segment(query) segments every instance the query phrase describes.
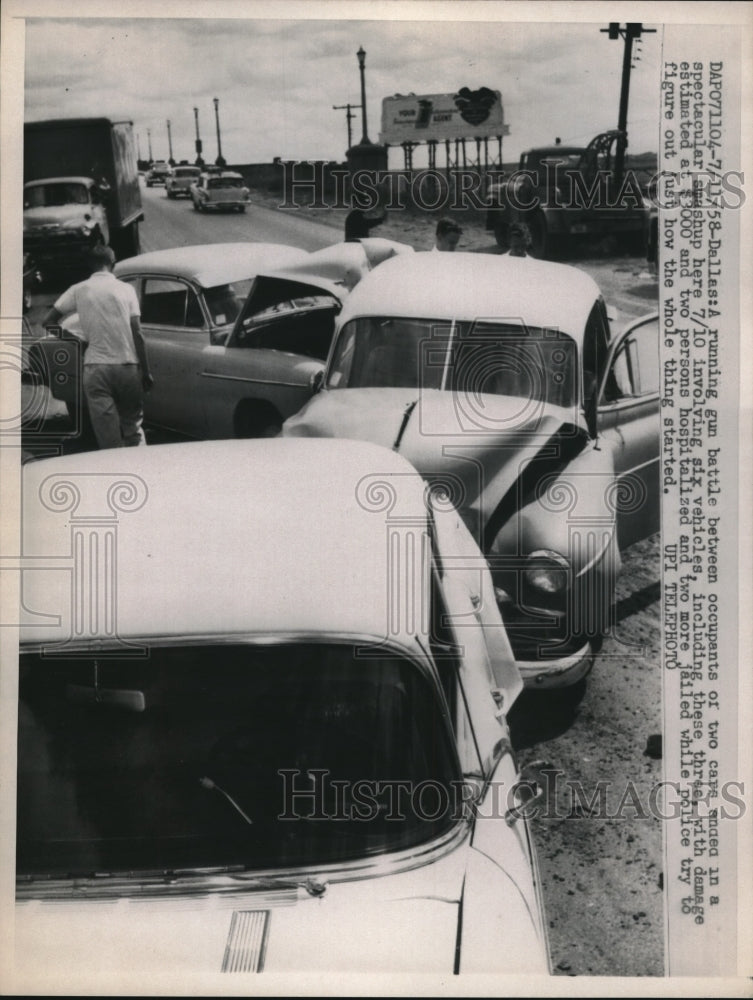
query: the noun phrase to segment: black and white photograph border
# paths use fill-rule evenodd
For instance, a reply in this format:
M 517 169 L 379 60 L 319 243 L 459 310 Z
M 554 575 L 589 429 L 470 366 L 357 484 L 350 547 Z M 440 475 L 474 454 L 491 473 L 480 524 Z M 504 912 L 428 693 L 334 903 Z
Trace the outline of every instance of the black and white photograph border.
M 21 541 L 23 468 L 60 454 L 86 476 L 89 449 L 96 449 L 84 412 L 29 375 L 30 344 L 44 336 L 44 317 L 74 277 L 61 277 L 35 260 L 27 269 L 21 219 L 25 122 L 62 118 L 132 119 L 144 211 L 139 250 L 157 252 L 192 243 L 275 243 L 315 252 L 341 242 L 355 193 L 336 174 L 381 142 L 385 149 L 379 168 L 403 181 L 365 189 L 365 240 L 389 255 L 433 250 L 437 220 L 448 215 L 460 223 L 458 252 L 501 257 L 509 243 L 470 187 L 462 204 L 435 200 L 450 166 L 507 171 L 525 150 L 545 145 L 582 146 L 624 122 L 629 138 L 623 166 L 642 181 L 659 178 L 672 150 L 667 138 L 666 68 L 669 54 L 698 39 L 698 61 L 715 50 L 713 34 L 740 35 L 729 100 L 739 116 L 727 125 L 739 158 L 726 193 L 737 196 L 735 243 L 726 253 L 727 291 L 739 301 L 739 315 L 725 317 L 738 346 L 721 351 L 727 400 L 717 403 L 727 441 L 729 509 L 720 595 L 737 613 L 723 620 L 735 630 L 724 638 L 723 716 L 737 743 L 726 747 L 726 802 L 735 821 L 734 850 L 718 862 L 735 884 L 737 916 L 716 924 L 690 882 L 680 913 L 666 880 L 683 876 L 667 826 L 684 808 L 671 800 L 677 773 L 665 758 L 667 738 L 679 740 L 678 695 L 667 667 L 666 552 L 660 530 L 624 549 L 609 624 L 586 681 L 549 692 L 518 690 L 513 708 L 503 705 L 522 789 L 532 788 L 535 801 L 523 805 L 501 793 L 498 820 L 514 831 L 519 810 L 532 839 L 548 949 L 550 976 L 398 973 L 391 967 L 363 976 L 323 962 L 316 973 L 266 972 L 258 977 L 186 973 L 170 961 L 170 928 L 163 925 L 165 968 L 145 981 L 136 968 L 103 969 L 95 955 L 69 978 L 17 955 L 12 932 L 0 944 L 0 989 L 21 994 L 286 995 L 601 995 L 748 996 L 753 968 L 753 841 L 750 818 L 753 773 L 750 599 L 752 469 L 751 441 L 751 287 L 751 218 L 744 176 L 752 177 L 751 126 L 753 4 L 438 2 L 342 3 L 337 0 L 279 3 L 232 0 L 151 3 L 124 0 L 116 12 L 100 1 L 5 0 L 2 10 L 0 113 L 2 160 L 0 436 L 0 626 L 1 914 L 5 928 L 14 928 L 19 610 L 35 590 Z M 557 256 L 593 279 L 607 302 L 613 331 L 658 311 L 666 351 L 672 256 L 661 245 L 666 208 L 654 183 L 656 229 L 624 248 L 612 235 L 557 247 Z M 385 98 L 410 103 L 416 92 L 434 98 L 446 93 L 498 102 L 500 137 L 398 146 L 382 111 Z M 207 163 L 240 173 L 249 191 L 241 213 L 208 213 L 145 179 L 150 161 L 188 161 L 204 156 Z M 724 937 L 726 968 L 696 969 L 677 946 L 678 928 L 685 918 L 701 916 Z M 334 169 L 326 197 L 311 199 L 311 173 L 296 176 L 293 164 L 311 161 Z M 147 403 L 146 441 L 177 455 L 184 437 L 150 420 Z M 406 209 L 405 179 L 419 170 L 430 179 Z M 341 284 L 351 282 L 350 258 L 337 257 Z M 226 792 L 214 785 L 215 797 L 250 820 Z M 254 62 L 243 47 L 243 30 L 254 31 Z M 226 934 L 230 951 L 254 926 Z M 315 406 L 295 418 L 315 425 Z M 366 906 L 368 879 L 361 880 L 358 897 Z M 397 437 L 408 441 L 408 413 Z M 661 506 L 666 538 L 669 500 Z M 123 474 L 139 471 L 129 458 Z

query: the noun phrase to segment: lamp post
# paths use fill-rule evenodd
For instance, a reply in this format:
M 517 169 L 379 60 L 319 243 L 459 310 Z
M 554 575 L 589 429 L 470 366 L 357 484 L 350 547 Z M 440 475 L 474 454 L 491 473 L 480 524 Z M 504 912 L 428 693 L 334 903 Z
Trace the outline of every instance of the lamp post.
M 215 96 L 213 100 L 215 112 L 218 154 L 216 160 L 216 165 L 223 167 L 227 164 L 222 155 L 219 116 L 218 108 L 219 106 L 219 99 Z
M 170 166 L 175 166 L 175 161 L 173 155 L 172 143 L 171 138 L 171 123 L 169 119 L 166 122 L 167 127 L 167 131 L 169 154 L 169 161 Z
M 361 46 L 357 53 L 360 75 L 362 121 L 363 131 L 361 141 L 362 144 L 369 144 L 370 140 L 367 133 L 367 118 L 365 88 L 365 61 L 366 53 Z
M 195 126 L 196 134 L 195 146 L 197 155 L 194 163 L 198 166 L 204 166 L 204 161 L 201 155 L 202 151 L 202 142 L 200 138 L 199 125 L 198 108 L 194 107 Z
M 147 128 L 148 148 L 149 159 L 150 165 L 153 161 L 152 149 L 151 140 L 151 130 Z

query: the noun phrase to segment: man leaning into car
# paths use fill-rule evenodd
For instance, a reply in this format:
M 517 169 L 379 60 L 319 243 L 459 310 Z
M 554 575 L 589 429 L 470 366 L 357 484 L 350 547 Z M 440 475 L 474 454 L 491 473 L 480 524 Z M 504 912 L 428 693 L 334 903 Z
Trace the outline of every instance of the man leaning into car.
M 90 253 L 91 277 L 66 290 L 49 310 L 43 321 L 45 327 L 56 325 L 66 316 L 78 313 L 83 338 L 87 343 L 83 364 L 83 390 L 99 449 L 146 444 L 142 429 L 143 411 L 143 393 L 153 385 L 140 323 L 140 308 L 136 293 L 132 286 L 116 278 L 112 272 L 116 256 L 108 246 L 96 246 Z

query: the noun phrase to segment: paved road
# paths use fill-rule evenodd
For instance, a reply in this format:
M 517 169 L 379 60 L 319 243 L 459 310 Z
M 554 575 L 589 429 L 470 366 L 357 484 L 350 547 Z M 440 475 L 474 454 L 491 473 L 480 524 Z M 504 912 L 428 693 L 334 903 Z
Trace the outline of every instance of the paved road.
M 141 228 L 142 249 L 146 251 L 193 244 L 236 242 L 274 242 L 297 246 L 310 252 L 341 240 L 340 228 L 308 218 L 300 212 L 279 211 L 254 204 L 249 205 L 245 214 L 230 212 L 213 212 L 199 213 L 194 210 L 190 199 L 168 199 L 162 187 L 142 188 L 145 218 Z

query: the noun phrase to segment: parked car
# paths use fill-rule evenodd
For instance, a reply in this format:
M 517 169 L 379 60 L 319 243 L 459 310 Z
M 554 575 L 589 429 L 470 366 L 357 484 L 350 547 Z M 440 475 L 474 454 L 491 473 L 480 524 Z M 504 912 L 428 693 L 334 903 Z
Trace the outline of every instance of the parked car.
M 201 167 L 178 165 L 171 170 L 165 181 L 165 185 L 167 197 L 173 199 L 182 196 L 191 197 L 191 185 L 201 176 Z
M 134 285 L 141 304 L 141 321 L 155 385 L 145 398 L 145 422 L 195 438 L 217 438 L 271 436 L 279 432 L 283 420 L 304 405 L 322 371 L 332 338 L 335 318 L 348 291 L 370 267 L 392 254 L 413 249 L 384 239 L 338 245 L 310 254 L 293 247 L 262 243 L 234 243 L 172 248 L 139 255 L 116 265 L 116 276 Z M 80 427 L 82 342 L 48 337 L 32 344 L 28 363 L 38 379 L 49 386 L 54 398 L 64 400 L 76 425 Z M 81 333 L 76 315 L 63 324 L 67 336 L 75 338 Z
M 434 496 L 403 457 L 360 441 L 274 441 L 177 444 L 44 459 L 24 466 L 23 551 L 45 555 L 24 578 L 23 608 L 34 609 L 20 627 L 16 967 L 69 978 L 134 970 L 147 983 L 159 973 L 354 972 L 547 973 L 548 949 L 535 858 L 527 828 L 524 783 L 520 784 L 505 715 L 521 688 L 483 558 L 454 509 Z M 90 559 L 90 553 L 106 552 L 106 535 L 114 558 Z
M 249 191 L 245 184 L 241 174 L 230 171 L 202 173 L 199 178 L 189 187 L 194 209 L 200 212 L 212 209 L 225 209 L 245 212 L 249 199 Z
M 147 187 L 151 187 L 157 184 L 165 184 L 171 169 L 169 164 L 166 161 L 158 160 L 153 162 L 145 178 Z
M 353 437 L 387 445 L 404 454 L 431 483 L 445 484 L 490 563 L 498 603 L 525 683 L 535 688 L 575 685 L 588 673 L 603 635 L 612 627 L 611 611 L 622 548 L 658 530 L 659 436 L 658 317 L 643 317 L 613 339 L 605 305 L 595 282 L 579 269 L 530 259 L 463 254 L 420 253 L 398 261 L 388 261 L 357 286 L 342 311 L 321 391 L 283 426 L 283 436 Z

